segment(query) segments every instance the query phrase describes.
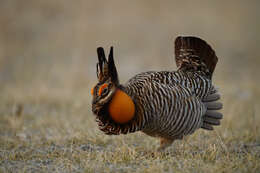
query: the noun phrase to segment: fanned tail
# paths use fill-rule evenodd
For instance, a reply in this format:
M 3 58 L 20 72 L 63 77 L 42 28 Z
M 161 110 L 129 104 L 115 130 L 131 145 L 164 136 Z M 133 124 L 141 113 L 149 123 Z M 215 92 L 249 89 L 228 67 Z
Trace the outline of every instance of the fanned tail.
M 220 125 L 220 121 L 223 117 L 222 113 L 218 112 L 218 110 L 222 109 L 223 106 L 222 103 L 218 102 L 219 98 L 220 100 L 220 95 L 216 89 L 212 93 L 202 100 L 205 105 L 207 109 L 207 110 L 203 118 L 203 123 L 201 128 L 208 130 L 213 130 L 213 126 L 215 126 Z
M 207 77 L 211 79 L 216 65 L 218 60 L 217 56 L 215 54 L 214 50 L 203 40 L 199 38 L 195 37 L 184 37 L 180 36 L 176 38 L 175 43 L 175 58 L 178 69 L 184 71 L 199 71 L 204 73 Z

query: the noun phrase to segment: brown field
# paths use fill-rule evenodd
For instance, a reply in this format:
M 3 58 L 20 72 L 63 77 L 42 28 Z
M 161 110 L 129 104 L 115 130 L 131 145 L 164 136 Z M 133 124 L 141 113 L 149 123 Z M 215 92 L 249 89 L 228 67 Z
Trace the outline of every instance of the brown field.
M 227 1 L 198 1 L 196 5 L 186 1 L 169 0 L 163 1 L 141 1 L 135 0 L 123 2 L 118 0 L 112 1 L 89 1 L 27 0 L 23 1 L 15 0 L 1 0 L 0 4 L 0 172 L 210 172 L 260 172 L 260 68 L 259 37 L 260 22 L 259 1 L 255 0 L 249 1 L 235 0 Z M 224 105 L 222 125 L 212 132 L 201 130 L 181 141 L 177 141 L 164 152 L 160 153 L 155 152 L 159 144 L 158 139 L 147 136 L 140 132 L 128 135 L 114 136 L 106 136 L 98 129 L 91 111 L 91 99 L 90 88 L 96 83 L 95 64 L 97 60 L 96 53 L 96 47 L 103 46 L 108 50 L 110 45 L 114 45 L 115 59 L 122 84 L 139 72 L 151 70 L 175 70 L 173 45 L 174 39 L 179 35 L 193 35 L 201 37 L 211 44 L 220 59 L 214 75 L 214 82 L 219 88 L 222 94 L 222 101 Z

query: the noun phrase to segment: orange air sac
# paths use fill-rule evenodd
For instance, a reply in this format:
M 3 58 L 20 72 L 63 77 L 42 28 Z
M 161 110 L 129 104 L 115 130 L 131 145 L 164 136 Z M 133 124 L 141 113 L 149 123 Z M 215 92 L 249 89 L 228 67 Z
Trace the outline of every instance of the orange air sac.
M 121 124 L 129 122 L 134 116 L 135 112 L 135 106 L 130 96 L 129 96 L 124 92 L 118 89 L 117 89 L 109 105 L 108 110 L 109 108 L 109 113 L 112 119 L 116 122 Z

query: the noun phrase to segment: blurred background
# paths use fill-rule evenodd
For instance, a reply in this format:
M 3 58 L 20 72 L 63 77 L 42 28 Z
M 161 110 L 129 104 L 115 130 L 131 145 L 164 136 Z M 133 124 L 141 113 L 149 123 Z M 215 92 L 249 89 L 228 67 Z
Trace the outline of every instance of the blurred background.
M 44 170 L 48 172 L 80 172 L 91 167 L 96 172 L 104 172 L 109 164 L 112 172 L 121 172 L 116 168 L 125 168 L 120 161 L 126 157 L 126 164 L 131 173 L 140 168 L 140 172 L 149 172 L 144 170 L 149 167 L 153 172 L 158 169 L 158 163 L 164 171 L 165 163 L 169 168 L 178 167 L 180 172 L 187 170 L 198 172 L 230 172 L 229 169 L 244 168 L 245 172 L 260 172 L 253 170 L 259 169 L 260 117 L 260 53 L 259 49 L 260 41 L 260 0 L 247 1 L 243 0 L 216 1 L 202 0 L 193 1 L 183 0 L 131 0 L 127 1 L 116 0 L 0 0 L 0 172 L 40 172 Z M 109 136 L 104 135 L 98 128 L 91 110 L 91 98 L 90 90 L 96 83 L 96 65 L 97 59 L 96 48 L 102 45 L 108 53 L 110 46 L 114 46 L 115 61 L 122 84 L 138 73 L 150 70 L 177 70 L 174 58 L 174 39 L 180 35 L 190 35 L 199 37 L 207 41 L 213 48 L 219 58 L 213 77 L 214 82 L 222 94 L 223 109 L 224 119 L 214 133 L 210 133 L 200 130 L 189 138 L 187 147 L 184 147 L 186 142 L 179 142 L 173 156 L 164 158 L 176 158 L 175 165 L 171 160 L 162 158 L 162 162 L 152 156 L 147 163 L 146 156 L 142 156 L 143 151 L 153 151 L 158 145 L 158 141 L 141 133 L 135 133 L 131 135 Z M 128 162 L 129 155 L 133 160 Z M 209 151 L 204 154 L 200 151 Z M 218 159 L 212 162 L 213 157 Z
M 154 0 L 144 1 L 137 0 L 125 1 L 116 0 L 108 1 L 80 0 L 76 1 L 46 0 L 35 1 L 31 0 L 0 0 L 0 91 L 12 93 L 13 97 L 21 95 L 36 95 L 40 93 L 46 94 L 50 93 L 63 95 L 68 92 L 68 95 L 86 92 L 90 98 L 89 90 L 96 82 L 95 65 L 97 61 L 96 48 L 102 45 L 108 52 L 110 46 L 114 46 L 115 59 L 122 84 L 137 73 L 150 70 L 176 70 L 174 59 L 174 39 L 179 35 L 191 35 L 203 38 L 214 48 L 219 59 L 214 78 L 216 84 L 223 89 L 241 94 L 240 88 L 246 85 L 245 95 L 253 95 L 254 88 L 258 88 L 260 72 L 259 68 L 260 56 L 259 50 L 260 40 L 259 32 L 260 28 L 259 12 L 260 2 L 256 0 L 248 1 L 239 0 L 223 1 L 197 1 L 193 3 L 187 0 L 179 1 L 172 0 L 158 1 Z

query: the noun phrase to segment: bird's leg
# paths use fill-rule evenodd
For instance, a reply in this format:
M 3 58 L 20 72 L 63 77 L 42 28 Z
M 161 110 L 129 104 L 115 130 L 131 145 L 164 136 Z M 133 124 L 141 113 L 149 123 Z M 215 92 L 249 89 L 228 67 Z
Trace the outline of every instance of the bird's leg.
M 173 139 L 161 138 L 160 139 L 160 147 L 156 150 L 160 152 L 164 150 L 173 143 L 174 140 Z

